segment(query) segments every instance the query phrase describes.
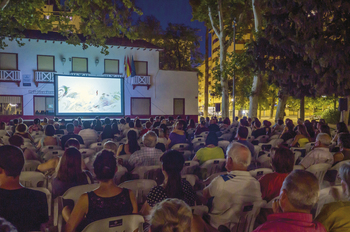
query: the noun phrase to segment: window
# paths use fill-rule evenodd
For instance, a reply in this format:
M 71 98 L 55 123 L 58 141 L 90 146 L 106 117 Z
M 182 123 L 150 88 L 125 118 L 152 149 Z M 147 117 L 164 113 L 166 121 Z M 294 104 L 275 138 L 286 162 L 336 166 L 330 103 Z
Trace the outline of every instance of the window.
M 54 114 L 54 97 L 38 96 L 34 96 L 34 114 L 37 115 L 43 115 Z
M 72 60 L 72 72 L 83 73 L 88 73 L 88 60 L 87 58 L 83 58 L 73 57 Z
M 3 70 L 18 70 L 18 54 L 12 53 L 0 53 L 0 69 Z
M 134 63 L 135 65 L 136 75 L 148 75 L 148 62 L 144 61 L 135 61 Z
M 185 115 L 185 99 L 183 98 L 174 98 L 174 115 Z
M 23 99 L 22 96 L 0 96 L 0 115 L 22 115 L 22 109 L 23 104 L 22 103 Z
M 55 70 L 55 58 L 54 56 L 38 55 L 37 56 L 37 70 L 40 71 L 49 71 L 54 72 Z
M 131 115 L 136 115 L 138 116 L 142 115 L 146 116 L 147 115 L 151 115 L 151 98 L 133 98 L 132 96 L 131 101 Z
M 104 62 L 104 73 L 107 74 L 119 74 L 119 60 L 113 59 L 105 59 Z

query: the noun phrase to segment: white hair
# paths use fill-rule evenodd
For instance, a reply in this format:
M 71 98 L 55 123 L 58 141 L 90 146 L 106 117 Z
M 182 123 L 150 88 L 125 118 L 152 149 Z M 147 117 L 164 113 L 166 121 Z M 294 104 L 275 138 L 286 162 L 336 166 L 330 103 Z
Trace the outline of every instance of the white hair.
M 330 136 L 326 133 L 319 133 L 316 138 L 316 141 L 318 141 L 322 144 L 326 146 L 329 146 L 331 144 L 331 140 L 332 140 Z
M 142 139 L 144 146 L 149 147 L 155 147 L 157 142 L 158 137 L 157 136 L 155 132 L 151 131 L 147 132 L 147 133 L 143 135 Z
M 227 149 L 227 156 L 231 158 L 234 163 L 240 164 L 244 166 L 244 167 L 248 167 L 250 165 L 251 161 L 251 153 L 248 147 L 238 142 L 234 142 L 230 144 Z M 248 154 L 248 156 L 243 155 L 242 150 L 245 150 Z

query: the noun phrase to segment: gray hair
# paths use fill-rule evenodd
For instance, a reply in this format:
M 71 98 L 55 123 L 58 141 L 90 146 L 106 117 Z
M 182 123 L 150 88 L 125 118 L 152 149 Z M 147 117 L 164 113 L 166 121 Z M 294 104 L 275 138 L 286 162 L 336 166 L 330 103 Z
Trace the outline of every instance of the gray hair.
M 326 146 L 329 146 L 331 144 L 331 140 L 332 140 L 330 136 L 326 133 L 319 133 L 316 138 L 316 141 L 318 141 L 322 144 Z
M 149 147 L 155 147 L 157 142 L 158 137 L 157 136 L 155 132 L 151 131 L 147 132 L 147 133 L 143 135 L 142 139 L 144 146 Z
M 346 185 L 346 190 L 345 195 L 346 193 L 347 197 L 350 197 L 350 162 L 345 162 L 347 163 L 342 164 L 339 170 L 339 175 L 341 179 Z
M 284 181 L 281 190 L 285 190 L 289 201 L 296 209 L 311 210 L 313 206 L 317 203 L 319 196 L 319 185 L 318 180 L 315 175 L 310 172 L 303 170 L 295 170 L 289 174 Z
M 251 153 L 248 147 L 238 142 L 234 142 L 230 144 L 227 149 L 227 156 L 231 158 L 234 163 L 240 164 L 244 166 L 244 167 L 248 167 L 250 165 L 251 161 Z M 245 155 L 243 151 L 244 151 L 248 153 L 248 155 Z

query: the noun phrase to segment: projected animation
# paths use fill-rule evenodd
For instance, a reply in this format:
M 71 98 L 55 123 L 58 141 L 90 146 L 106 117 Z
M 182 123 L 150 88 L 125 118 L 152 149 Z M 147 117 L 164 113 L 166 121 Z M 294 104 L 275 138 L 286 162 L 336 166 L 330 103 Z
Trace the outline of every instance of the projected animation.
M 122 98 L 121 93 L 121 83 L 120 79 L 104 78 L 79 77 L 65 76 L 58 76 L 57 85 L 58 109 L 58 113 L 92 113 L 96 112 L 105 113 L 121 113 L 121 102 Z

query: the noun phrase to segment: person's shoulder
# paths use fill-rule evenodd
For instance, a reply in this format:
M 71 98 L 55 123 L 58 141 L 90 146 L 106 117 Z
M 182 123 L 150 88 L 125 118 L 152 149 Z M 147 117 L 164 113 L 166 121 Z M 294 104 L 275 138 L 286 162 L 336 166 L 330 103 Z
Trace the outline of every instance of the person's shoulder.
M 235 178 L 236 176 L 236 175 L 228 173 L 226 174 L 221 175 L 216 178 L 218 180 L 216 181 L 221 181 L 226 182 L 231 180 Z

